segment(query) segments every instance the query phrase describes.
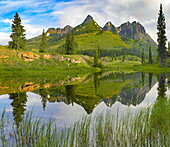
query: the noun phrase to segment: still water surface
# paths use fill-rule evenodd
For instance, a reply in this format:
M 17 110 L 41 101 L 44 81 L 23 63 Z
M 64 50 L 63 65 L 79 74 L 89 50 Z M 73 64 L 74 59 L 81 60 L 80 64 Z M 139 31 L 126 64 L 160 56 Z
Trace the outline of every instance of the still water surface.
M 30 77 L 30 79 L 26 82 L 16 82 L 16 79 L 9 77 L 5 79 L 1 78 L 0 95 L 0 113 L 2 113 L 5 107 L 7 116 L 15 121 L 16 124 L 19 124 L 22 120 L 22 116 L 27 112 L 33 110 L 33 117 L 40 117 L 44 120 L 54 119 L 59 127 L 66 126 L 70 126 L 81 119 L 84 115 L 95 115 L 102 112 L 109 110 L 114 113 L 118 111 L 121 113 L 126 113 L 128 112 L 133 113 L 137 112 L 143 108 L 149 106 L 154 103 L 158 96 L 170 96 L 170 86 L 169 82 L 170 78 L 169 74 L 162 74 L 158 75 L 150 73 L 139 73 L 141 72 L 133 73 L 120 73 L 109 72 L 105 73 L 96 73 L 83 77 L 75 77 L 64 79 L 50 80 L 43 78 L 36 81 Z

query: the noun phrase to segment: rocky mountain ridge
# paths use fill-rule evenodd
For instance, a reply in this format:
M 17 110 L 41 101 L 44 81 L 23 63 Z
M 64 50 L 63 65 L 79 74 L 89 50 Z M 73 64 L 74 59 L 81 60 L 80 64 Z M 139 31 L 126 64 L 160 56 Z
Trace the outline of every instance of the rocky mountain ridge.
M 104 31 L 110 31 L 114 33 L 114 34 L 118 34 L 119 30 L 112 24 L 113 23 L 109 21 L 109 23 L 108 21 L 102 29 Z
M 57 29 L 53 28 L 49 28 L 47 31 L 47 33 L 54 34 L 60 34 L 61 35 L 66 34 L 73 30 L 73 27 L 72 27 L 68 25 L 67 25 L 63 28 L 55 28 Z
M 118 28 L 120 37 L 121 36 L 126 37 L 130 39 L 138 40 L 141 39 L 151 44 L 156 44 L 153 39 L 148 35 L 150 34 L 147 34 L 145 29 L 140 23 L 135 21 L 131 23 L 128 21 L 127 23 L 121 24 Z
M 94 20 L 92 16 L 88 15 L 82 23 L 74 28 L 68 25 L 63 28 L 56 28 L 58 29 L 53 28 L 49 28 L 47 32 L 47 33 L 52 34 L 56 34 L 63 35 L 68 33 L 73 30 L 76 33 L 86 33 L 90 31 L 110 31 L 117 35 L 119 35 L 126 38 L 131 39 L 138 40 L 142 39 L 144 41 L 149 43 L 150 44 L 156 45 L 156 44 L 152 38 L 146 32 L 145 28 L 140 23 L 135 21 L 131 23 L 129 21 L 120 25 L 119 27 L 115 27 L 110 21 L 106 23 L 104 27 L 103 28 L 98 25 Z

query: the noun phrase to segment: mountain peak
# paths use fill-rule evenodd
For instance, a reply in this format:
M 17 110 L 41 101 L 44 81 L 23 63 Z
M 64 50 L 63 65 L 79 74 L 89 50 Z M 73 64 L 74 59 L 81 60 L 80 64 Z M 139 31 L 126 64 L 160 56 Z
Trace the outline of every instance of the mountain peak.
M 152 39 L 146 32 L 145 28 L 138 22 L 135 21 L 131 23 L 129 21 L 125 23 L 118 27 L 119 31 L 119 33 L 121 36 L 136 40 L 142 39 L 143 40 L 154 45 L 156 45 L 156 44 Z
M 88 23 L 92 21 L 93 21 L 93 17 L 90 15 L 88 15 L 84 21 L 84 23 Z
M 56 31 L 57 34 L 66 34 L 70 32 L 70 31 L 74 29 L 70 26 L 68 25 L 65 26 L 65 27 L 61 29 L 62 28 L 57 28 Z
M 112 21 L 110 21 L 105 24 L 107 25 L 114 25 L 110 22 Z
M 89 15 L 85 18 L 88 19 L 92 19 L 93 21 L 93 17 L 90 15 Z
M 105 31 L 110 31 L 114 33 L 115 34 L 117 34 L 118 30 L 117 29 L 111 22 L 112 21 L 110 21 L 106 23 L 102 30 Z

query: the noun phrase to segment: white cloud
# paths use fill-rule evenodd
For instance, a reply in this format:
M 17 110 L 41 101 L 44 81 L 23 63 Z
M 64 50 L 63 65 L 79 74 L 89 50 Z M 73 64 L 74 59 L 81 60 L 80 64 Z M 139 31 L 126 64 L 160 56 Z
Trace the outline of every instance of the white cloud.
M 50 14 L 55 16 L 57 15 L 61 15 L 64 14 L 64 11 L 55 11 Z
M 0 32 L 0 36 L 1 40 L 0 38 L 0 44 L 3 45 L 7 45 L 8 41 L 10 41 L 10 36 L 9 38 L 10 34 L 11 33 L 8 33 Z
M 7 19 L 9 18 L 5 19 L 1 19 L 0 22 L 7 23 L 8 24 L 12 24 L 12 19 Z
M 35 25 L 24 23 L 23 23 L 24 29 L 26 30 L 25 34 L 26 32 L 26 38 L 29 39 L 35 37 L 39 35 L 41 35 L 41 34 L 44 28 L 45 29 L 47 30 L 48 29 L 43 26 L 39 25 Z M 9 36 L 10 36 L 11 32 L 7 33 L 3 32 L 2 31 L 1 29 L 0 36 L 1 40 L 0 38 L 0 44 L 3 45 L 7 45 L 8 43 L 11 39 Z M 7 30 L 10 28 L 3 28 Z M 24 21 L 22 22 L 27 22 L 28 21 Z
M 106 22 L 111 21 L 115 26 L 119 26 L 119 25 L 128 21 L 132 22 L 133 21 L 138 21 L 144 26 L 146 30 L 151 36 L 155 41 L 157 37 L 156 34 L 157 30 L 156 29 L 156 25 L 158 14 L 159 8 L 159 4 L 162 2 L 163 6 L 167 24 L 167 30 L 170 28 L 170 1 L 168 0 L 118 0 L 120 1 L 112 0 L 74 0 L 70 2 L 56 2 L 52 0 L 47 0 L 43 1 L 37 0 L 19 0 L 17 1 L 9 0 L 6 1 L 1 1 L 2 7 L 0 4 L 1 13 L 9 12 L 13 10 L 17 10 L 19 8 L 29 8 L 20 13 L 21 18 L 27 32 L 27 38 L 36 37 L 34 36 L 40 35 L 43 29 L 47 29 L 49 27 L 63 27 L 66 25 L 70 25 L 74 27 L 80 24 L 85 19 L 88 14 L 92 15 L 95 21 L 102 27 L 104 26 Z M 11 25 L 11 19 L 8 18 L 4 19 L 0 19 L 0 22 L 6 23 Z M 40 12 L 35 15 L 31 15 L 32 12 Z M 3 29 L 0 29 L 0 32 L 7 30 L 7 27 Z M 167 31 L 168 38 L 170 38 L 170 33 Z M 27 12 L 29 15 L 28 17 Z M 9 29 L 10 25 L 8 28 Z
M 100 1 L 96 0 L 90 1 L 92 0 L 79 1 L 81 0 L 74 0 L 70 6 L 70 4 L 65 5 L 65 3 L 58 3 L 55 7 L 59 6 L 59 8 L 63 8 L 61 13 L 57 13 L 61 11 L 52 12 L 54 13 L 52 14 L 59 18 L 59 20 L 57 23 L 58 26 L 63 27 L 68 24 L 74 27 L 81 23 L 85 18 L 88 14 L 92 15 L 94 19 L 99 25 L 103 27 L 106 22 L 111 21 L 114 25 L 118 26 L 123 23 L 128 21 L 132 22 L 133 21 L 138 21 L 144 26 L 146 30 L 151 36 L 155 41 L 156 39 L 156 31 L 157 33 L 156 26 L 159 8 L 160 3 L 164 4 L 163 5 L 165 15 L 167 23 L 169 21 L 168 17 L 166 17 L 169 13 L 170 9 L 170 1 L 168 0 L 121 0 L 117 1 L 113 0 L 102 0 Z M 170 33 L 166 34 L 170 37 Z
M 24 28 L 26 31 L 26 37 L 27 39 L 35 37 L 39 35 L 41 35 L 41 34 L 43 30 L 44 29 L 48 29 L 43 27 L 45 26 L 39 25 L 25 24 L 23 22 Z

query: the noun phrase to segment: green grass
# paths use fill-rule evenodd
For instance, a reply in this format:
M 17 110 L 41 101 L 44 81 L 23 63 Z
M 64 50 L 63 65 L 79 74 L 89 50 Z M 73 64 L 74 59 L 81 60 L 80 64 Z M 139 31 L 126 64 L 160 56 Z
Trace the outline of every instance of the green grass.
M 137 71 L 147 72 L 148 74 L 148 72 L 157 73 L 161 73 L 170 72 L 170 68 L 167 67 L 163 68 L 156 64 L 155 65 L 153 64 L 154 65 L 144 64 L 142 65 L 138 65 L 134 66 L 134 69 Z
M 92 115 L 82 118 L 82 120 L 76 123 L 70 128 L 57 128 L 57 125 L 51 119 L 48 123 L 44 121 L 39 118 L 33 119 L 32 113 L 27 113 L 22 122 L 18 127 L 14 126 L 10 133 L 11 141 L 10 143 L 6 138 L 7 134 L 5 134 L 5 126 L 8 118 L 6 117 L 5 113 L 2 114 L 0 122 L 0 133 L 1 131 L 0 140 L 2 145 L 7 146 L 11 146 L 11 145 L 20 147 L 21 146 L 39 146 L 45 147 L 68 146 L 72 147 L 77 146 L 102 146 L 106 147 L 119 146 L 123 147 L 132 146 L 170 146 L 170 117 L 166 117 L 170 115 L 170 101 L 164 98 L 160 98 L 162 99 L 157 99 L 156 103 L 151 107 L 145 108 L 141 111 L 136 113 L 135 115 L 127 112 L 127 113 L 122 115 L 117 112 L 113 114 L 111 111 L 93 116 Z
M 153 65 L 147 64 L 141 64 L 141 62 L 139 61 L 129 61 L 125 60 L 125 62 L 121 62 L 123 61 L 119 59 L 116 61 L 111 61 L 110 58 L 108 62 L 104 62 L 103 65 L 104 63 L 104 69 L 102 70 L 107 71 L 117 71 L 121 72 L 119 71 L 126 72 L 137 72 L 139 71 L 149 73 L 161 73 L 170 72 L 170 68 L 168 67 L 161 68 L 163 67 L 161 67 L 157 64 L 151 64 Z
M 110 71 L 108 70 L 112 71 L 125 72 L 137 72 L 135 71 L 136 67 L 135 69 L 136 66 L 141 64 L 140 61 L 127 61 L 123 62 L 120 60 L 116 60 L 118 61 L 109 62 L 105 62 L 104 65 L 104 69 L 102 70 L 106 71 Z
M 77 46 L 77 51 L 82 50 L 80 51 L 87 50 L 95 50 L 99 45 L 102 49 L 113 50 L 113 48 L 117 50 L 122 50 L 120 49 L 125 48 L 130 49 L 131 47 L 122 40 L 120 38 L 118 35 L 116 35 L 109 31 L 106 31 L 100 34 L 94 33 L 88 33 L 77 35 L 75 35 L 75 42 L 77 43 L 78 47 Z M 48 51 L 51 52 L 56 52 L 56 51 L 60 52 L 64 52 L 64 46 L 63 46 L 65 43 L 65 38 L 64 38 L 55 43 L 57 44 L 56 45 L 49 47 Z
M 44 54 L 37 53 L 40 55 L 40 58 L 32 61 L 24 61 L 24 59 L 18 57 L 17 55 L 20 51 L 11 50 L 7 49 L 0 49 L 0 73 L 3 73 L 7 71 L 15 72 L 16 71 L 21 71 L 27 73 L 31 72 L 55 72 L 66 71 L 70 70 L 70 72 L 82 72 L 89 71 L 93 72 L 98 69 L 91 66 L 93 62 L 93 58 L 89 57 L 90 56 L 77 55 L 73 55 L 67 56 L 69 55 L 64 55 L 64 58 L 68 58 L 73 59 L 76 61 L 81 61 L 81 63 L 72 63 L 69 61 L 63 60 L 65 61 L 57 61 L 59 60 L 55 58 L 49 59 L 45 59 L 43 56 Z M 62 57 L 63 57 L 63 55 L 59 55 Z
M 52 59 L 46 59 L 42 57 L 44 54 L 37 53 L 41 56 L 40 58 L 33 61 L 26 62 L 24 59 L 18 57 L 17 55 L 20 51 L 11 50 L 7 49 L 0 49 L 0 74 L 6 73 L 6 71 L 17 72 L 15 71 L 21 72 L 25 72 L 25 74 L 31 73 L 32 72 L 43 73 L 47 72 L 54 73 L 59 73 L 62 71 L 67 71 L 72 73 L 75 72 L 77 73 L 80 72 L 86 73 L 85 72 L 91 72 L 99 71 L 99 69 L 95 68 L 92 67 L 93 63 L 93 58 L 89 56 L 81 55 L 59 55 L 65 58 L 68 58 L 73 59 L 76 61 L 80 61 L 82 62 L 77 64 L 75 63 L 70 63 L 70 61 L 65 61 L 67 60 L 61 61 L 57 61 L 59 60 L 54 58 Z M 166 72 L 170 72 L 170 68 L 162 68 L 156 64 L 151 65 L 145 64 L 141 65 L 140 60 L 138 57 L 128 55 L 124 63 L 121 59 L 123 57 L 121 56 L 117 57 L 117 61 L 116 61 L 110 57 L 105 57 L 101 59 L 103 63 L 104 67 L 104 71 L 112 70 L 115 71 L 130 71 L 128 72 L 137 71 L 148 72 L 157 73 Z M 129 61 L 127 60 L 131 60 L 132 57 L 135 61 Z M 111 33 L 109 32 L 103 32 L 106 33 Z

